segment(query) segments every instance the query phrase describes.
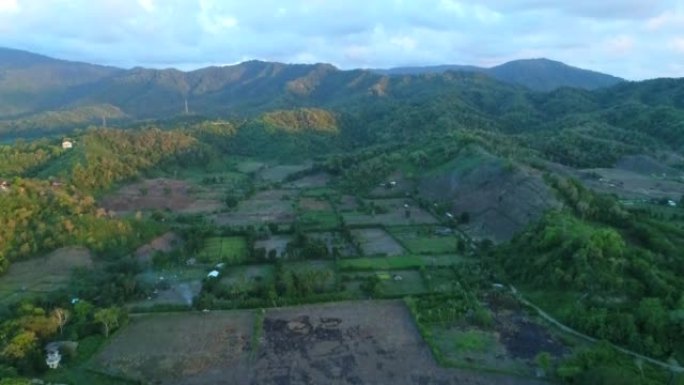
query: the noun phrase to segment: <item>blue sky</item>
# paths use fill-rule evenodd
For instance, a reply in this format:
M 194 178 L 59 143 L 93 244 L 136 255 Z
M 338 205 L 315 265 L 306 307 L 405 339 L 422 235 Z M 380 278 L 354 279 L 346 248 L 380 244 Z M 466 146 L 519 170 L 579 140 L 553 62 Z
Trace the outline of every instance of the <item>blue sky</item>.
M 684 77 L 684 0 L 491 0 L 469 1 L 443 0 L 93 0 L 0 0 L 0 46 L 29 50 L 55 57 L 126 67 L 137 66 L 190 69 L 211 65 L 223 65 L 253 59 L 298 63 L 327 62 L 342 68 L 390 67 L 411 65 L 464 64 L 491 66 L 515 59 L 544 57 L 634 80 L 657 77 Z

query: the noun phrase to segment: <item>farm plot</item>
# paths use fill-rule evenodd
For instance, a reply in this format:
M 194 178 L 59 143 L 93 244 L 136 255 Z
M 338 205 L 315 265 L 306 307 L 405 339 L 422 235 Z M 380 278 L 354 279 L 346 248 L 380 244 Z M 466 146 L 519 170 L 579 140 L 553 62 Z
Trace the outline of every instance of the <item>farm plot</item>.
M 282 190 L 269 190 L 259 192 L 247 200 L 239 202 L 237 208 L 231 212 L 218 214 L 213 217 L 216 224 L 220 226 L 245 226 L 252 225 L 259 226 L 269 223 L 291 223 L 295 218 L 295 213 L 292 200 L 292 191 Z
M 172 385 L 229 384 L 329 384 L 340 383 L 364 385 L 376 384 L 423 385 L 475 383 L 482 385 L 535 385 L 544 383 L 531 379 L 440 367 L 434 361 L 427 346 L 422 340 L 405 305 L 398 301 L 357 301 L 267 310 L 262 322 L 255 323 L 254 312 L 241 311 L 197 313 L 158 314 L 135 317 L 128 326 L 113 336 L 109 344 L 92 359 L 89 366 L 94 370 L 149 383 Z
M 404 250 L 402 246 L 384 230 L 379 228 L 373 228 L 371 229 L 362 229 L 352 230 L 352 235 L 357 242 L 362 252 L 367 256 L 380 255 L 387 255 L 391 256 L 404 254 Z
M 293 189 L 305 189 L 325 187 L 328 183 L 331 177 L 326 173 L 321 172 L 311 175 L 305 176 L 288 183 L 283 186 L 284 188 Z
M 33 294 L 51 292 L 61 289 L 67 284 L 74 268 L 90 268 L 93 264 L 91 254 L 87 249 L 79 247 L 67 247 L 56 250 L 45 256 L 12 263 L 8 270 L 0 279 L 0 303 L 8 303 Z
M 154 290 L 147 299 L 131 303 L 128 307 L 135 308 L 145 308 L 160 305 L 174 305 L 191 306 L 193 300 L 200 292 L 202 288 L 202 280 L 206 275 L 205 269 L 199 268 L 183 267 L 185 268 L 176 268 L 156 270 L 149 270 L 138 275 L 137 279 L 142 282 L 154 288 Z
M 134 255 L 138 261 L 144 264 L 149 264 L 152 262 L 152 258 L 156 252 L 162 252 L 166 253 L 171 251 L 180 246 L 183 240 L 174 232 L 169 232 L 154 239 L 147 244 L 142 246 L 135 251 Z
M 450 364 L 488 370 L 493 369 L 530 376 L 534 376 L 539 365 L 535 358 L 542 353 L 548 353 L 552 364 L 571 352 L 566 346 L 540 322 L 523 311 L 515 300 L 504 300 L 499 296 L 490 296 L 485 302 L 491 317 L 490 327 L 479 326 L 465 320 L 451 324 L 436 324 L 429 326 L 434 337 L 433 341 L 443 357 Z
M 440 368 L 435 364 L 429 351 L 419 335 L 406 308 L 398 301 L 374 301 L 370 302 L 351 302 L 293 308 L 268 311 L 264 320 L 262 341 L 259 347 L 259 358 L 254 364 L 250 380 L 242 383 L 263 384 L 371 384 L 424 385 L 477 383 L 482 385 L 497 384 L 535 384 L 535 381 L 453 369 Z
M 335 267 L 334 262 L 330 261 L 316 260 L 310 260 L 308 261 L 293 262 L 284 265 L 285 276 L 287 277 L 289 272 L 301 275 L 310 275 L 310 277 L 315 284 L 315 289 L 318 291 L 325 291 L 333 289 L 336 281 Z
M 103 208 L 124 214 L 142 210 L 169 210 L 177 212 L 191 213 L 212 212 L 225 206 L 219 199 L 214 198 L 198 197 L 197 193 L 203 189 L 186 181 L 160 178 L 154 178 L 124 186 L 115 192 L 104 197 L 100 203 Z
M 359 207 L 356 211 L 342 213 L 345 222 L 350 225 L 363 225 L 376 224 L 390 226 L 405 225 L 428 224 L 436 224 L 437 220 L 428 212 L 416 206 L 412 201 L 403 199 L 376 199 L 364 201 L 364 205 Z
M 447 234 L 441 235 L 437 232 L 439 228 L 432 226 L 397 226 L 386 229 L 407 248 L 411 252 L 417 254 L 444 254 L 456 252 L 459 238 L 451 234 Z
M 243 266 L 239 266 L 231 267 L 225 270 L 219 284 L 228 286 L 232 286 L 244 291 L 249 290 L 260 284 L 272 281 L 274 277 L 274 269 L 273 265 L 247 265 Z
M 324 242 L 328 249 L 329 255 L 344 257 L 358 256 L 358 251 L 355 246 L 347 241 L 340 232 L 311 232 L 306 235 L 312 239 Z
M 286 253 L 288 243 L 291 242 L 291 236 L 287 235 L 272 235 L 267 239 L 259 240 L 255 241 L 254 248 L 257 249 L 263 248 L 267 254 L 273 250 L 276 252 L 276 257 L 280 258 L 284 258 Z
M 248 350 L 252 334 L 253 312 L 226 312 L 159 314 L 134 317 L 126 328 L 117 333 L 110 342 L 91 362 L 91 367 L 102 372 L 147 383 L 180 384 L 201 383 L 243 383 L 242 379 L 249 375 L 246 364 L 247 356 L 244 352 Z M 218 373 L 222 376 L 215 382 L 210 379 Z
M 388 297 L 397 297 L 427 293 L 429 291 L 424 282 L 420 273 L 416 270 L 400 270 L 384 271 L 369 272 L 343 273 L 341 279 L 345 289 L 353 295 L 363 295 L 361 288 L 363 284 L 370 277 L 374 276 L 379 278 L 379 284 L 375 296 Z
M 304 231 L 315 230 L 332 230 L 338 228 L 340 224 L 338 215 L 332 211 L 306 211 L 299 214 L 297 218 L 298 223 Z
M 246 241 L 243 237 L 213 237 L 205 239 L 203 249 L 198 253 L 197 257 L 199 261 L 207 263 L 218 263 L 223 262 L 233 264 L 244 262 L 248 258 L 249 254 Z
M 311 166 L 311 164 L 300 164 L 296 165 L 278 165 L 270 167 L 263 168 L 257 173 L 257 177 L 267 182 L 275 183 L 282 182 L 290 175 L 299 172 L 309 169 Z

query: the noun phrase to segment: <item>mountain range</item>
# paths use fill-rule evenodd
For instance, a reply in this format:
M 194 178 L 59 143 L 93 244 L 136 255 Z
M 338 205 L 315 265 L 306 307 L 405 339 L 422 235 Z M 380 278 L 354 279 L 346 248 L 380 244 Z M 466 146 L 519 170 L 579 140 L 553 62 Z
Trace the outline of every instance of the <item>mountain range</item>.
M 581 69 L 546 59 L 519 60 L 488 69 L 470 66 L 447 66 L 400 68 L 385 70 L 341 70 L 329 64 L 288 64 L 258 61 L 249 61 L 229 66 L 203 68 L 187 72 L 174 69 L 151 69 L 138 67 L 126 69 L 56 59 L 20 50 L 0 48 L 0 132 L 8 133 L 21 131 L 88 124 L 106 119 L 131 121 L 166 118 L 190 113 L 208 116 L 250 116 L 277 108 L 312 107 L 333 107 L 353 100 L 398 96 L 402 93 L 426 92 L 419 83 L 438 88 L 452 83 L 454 78 L 464 82 L 500 82 L 537 91 L 546 91 L 562 87 L 594 89 L 624 82 L 620 78 Z

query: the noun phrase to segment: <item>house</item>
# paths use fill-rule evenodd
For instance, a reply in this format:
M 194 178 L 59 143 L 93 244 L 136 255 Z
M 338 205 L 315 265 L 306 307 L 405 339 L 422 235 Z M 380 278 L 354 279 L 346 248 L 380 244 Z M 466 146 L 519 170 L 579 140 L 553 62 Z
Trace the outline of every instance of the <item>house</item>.
M 4 180 L 0 180 L 0 191 L 8 191 L 10 186 L 9 182 L 8 182 Z
M 668 200 L 667 202 L 668 206 L 672 207 L 676 207 L 677 205 L 677 203 L 672 200 Z
M 219 271 L 215 270 L 213 270 L 207 274 L 207 278 L 217 278 L 219 275 Z
M 65 139 L 62 142 L 62 148 L 65 149 L 69 149 L 73 148 L 73 142 L 71 140 Z
M 58 369 L 62 357 L 59 350 L 59 346 L 54 344 L 49 344 L 46 348 L 47 355 L 46 359 L 46 363 L 50 369 Z

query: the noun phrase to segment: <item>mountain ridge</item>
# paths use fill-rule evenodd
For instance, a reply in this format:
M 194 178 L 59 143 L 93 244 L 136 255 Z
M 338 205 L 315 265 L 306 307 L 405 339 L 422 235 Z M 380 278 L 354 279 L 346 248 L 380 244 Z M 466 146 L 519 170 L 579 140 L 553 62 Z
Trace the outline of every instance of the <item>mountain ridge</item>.
M 482 73 L 493 77 L 503 82 L 521 85 L 536 91 L 550 91 L 562 87 L 572 87 L 590 90 L 612 86 L 625 81 L 626 80 L 612 75 L 568 65 L 559 61 L 543 58 L 536 58 L 532 59 L 520 59 L 507 62 L 491 67 L 481 67 L 470 65 L 440 65 L 430 66 L 400 67 L 385 69 L 370 69 L 371 71 L 388 76 L 425 74 L 432 73 L 443 73 L 447 71 L 458 71 Z

